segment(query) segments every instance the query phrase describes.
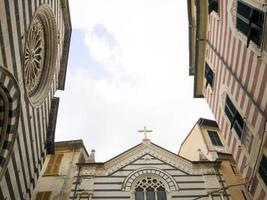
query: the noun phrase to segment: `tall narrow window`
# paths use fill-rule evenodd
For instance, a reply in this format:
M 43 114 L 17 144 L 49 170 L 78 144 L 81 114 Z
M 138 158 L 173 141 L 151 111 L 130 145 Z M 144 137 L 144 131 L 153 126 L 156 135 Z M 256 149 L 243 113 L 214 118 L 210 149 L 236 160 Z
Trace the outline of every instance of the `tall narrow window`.
M 213 84 L 214 74 L 209 65 L 206 63 L 205 66 L 205 74 L 206 84 L 206 88 L 209 84 L 212 88 L 213 86 Z
M 166 192 L 164 186 L 164 184 L 159 180 L 155 178 L 151 177 L 146 177 L 137 182 L 137 183 L 135 187 L 135 200 L 167 200 Z
M 163 199 L 163 200 L 168 198 L 166 196 L 165 188 L 160 186 L 157 190 L 157 198 L 158 200 Z
M 135 200 L 144 200 L 144 192 L 143 188 L 139 187 L 138 186 L 135 190 Z
M 155 193 L 154 188 L 152 188 L 151 186 L 147 188 L 146 191 L 146 200 L 155 200 Z
M 212 13 L 210 12 L 215 11 L 217 14 L 219 11 L 219 0 L 209 0 L 209 6 L 208 4 L 209 13 Z
M 237 24 L 236 22 L 237 29 L 247 36 L 247 47 L 248 47 L 251 40 L 254 42 L 259 46 L 261 45 L 262 38 L 262 34 L 264 19 L 264 12 L 263 12 L 248 4 L 240 0 L 238 0 L 237 7 Z
M 223 146 L 223 145 L 219 137 L 217 132 L 215 131 L 208 131 L 209 136 L 211 141 L 214 146 Z
M 267 158 L 264 154 L 263 156 L 260 164 L 259 171 L 259 173 L 262 179 L 266 185 L 267 187 Z
M 230 121 L 231 123 L 231 130 L 233 127 L 240 139 L 241 139 L 243 132 L 244 125 L 244 121 L 243 119 L 237 110 L 232 102 L 228 96 L 226 98 L 225 111 L 226 115 Z

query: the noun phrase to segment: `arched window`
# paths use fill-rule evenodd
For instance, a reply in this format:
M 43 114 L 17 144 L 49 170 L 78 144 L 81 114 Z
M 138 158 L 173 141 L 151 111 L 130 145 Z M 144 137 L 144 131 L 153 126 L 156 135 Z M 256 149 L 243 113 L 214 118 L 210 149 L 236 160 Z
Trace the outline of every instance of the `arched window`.
M 165 189 L 164 185 L 161 181 L 156 178 L 148 176 L 149 177 L 145 177 L 139 180 L 135 186 L 135 200 L 167 200 L 166 192 Z

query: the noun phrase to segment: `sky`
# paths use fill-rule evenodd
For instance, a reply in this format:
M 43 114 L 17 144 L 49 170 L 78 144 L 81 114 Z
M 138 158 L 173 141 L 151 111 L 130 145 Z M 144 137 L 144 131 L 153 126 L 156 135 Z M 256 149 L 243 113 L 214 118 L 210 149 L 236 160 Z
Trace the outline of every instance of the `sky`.
M 103 162 L 142 142 L 144 135 L 138 132 L 145 126 L 154 132 L 148 134 L 148 138 L 153 142 L 177 154 L 181 143 L 200 117 L 214 119 L 205 100 L 193 98 L 193 77 L 189 76 L 188 26 L 187 9 L 186 1 L 174 0 L 69 0 L 72 25 L 72 34 L 65 90 L 56 92 L 60 99 L 56 131 L 56 141 L 82 139 L 89 153 L 92 149 L 96 149 L 96 162 Z

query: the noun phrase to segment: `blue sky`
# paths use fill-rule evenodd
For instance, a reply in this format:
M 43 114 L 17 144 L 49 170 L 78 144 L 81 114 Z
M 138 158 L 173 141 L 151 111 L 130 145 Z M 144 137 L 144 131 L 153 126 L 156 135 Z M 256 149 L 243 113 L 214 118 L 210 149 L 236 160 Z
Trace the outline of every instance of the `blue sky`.
M 141 142 L 143 138 L 143 134 L 136 132 L 146 126 L 154 131 L 149 136 L 151 141 L 171 151 L 177 153 L 181 143 L 198 119 L 200 117 L 213 118 L 205 99 L 193 99 L 193 78 L 188 75 L 188 30 L 186 1 L 176 0 L 96 0 L 70 0 L 70 6 L 73 29 L 65 91 L 56 93 L 61 98 L 60 103 L 56 133 L 56 141 L 75 139 L 83 139 L 87 150 L 96 149 L 96 161 L 104 161 Z
M 104 76 L 108 76 L 108 74 L 100 63 L 95 60 L 90 54 L 86 45 L 85 46 L 84 38 L 85 40 L 85 35 L 81 30 L 77 29 L 73 29 L 72 32 L 72 36 L 69 55 L 68 68 L 69 71 L 73 72 L 81 70 L 76 68 L 83 68 L 83 70 L 88 70 L 89 75 L 94 78 L 99 78 Z

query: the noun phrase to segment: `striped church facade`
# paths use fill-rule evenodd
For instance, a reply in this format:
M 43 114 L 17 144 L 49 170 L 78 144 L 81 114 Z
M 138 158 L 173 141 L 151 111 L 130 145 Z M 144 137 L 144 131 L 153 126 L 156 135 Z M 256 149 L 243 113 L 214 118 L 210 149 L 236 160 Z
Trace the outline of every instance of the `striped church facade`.
M 237 163 L 238 169 L 245 179 L 248 192 L 253 199 L 267 199 L 267 80 L 267 22 L 266 18 L 267 0 L 222 0 L 214 1 L 198 0 L 194 2 L 189 0 L 188 3 L 189 18 L 190 52 L 190 75 L 194 75 L 194 97 L 204 97 L 207 101 L 214 116 L 221 130 L 222 137 Z
M 225 186 L 225 182 L 220 170 L 216 171 L 220 164 L 212 161 L 202 161 L 192 162 L 187 160 L 152 143 L 148 139 L 144 139 L 142 143 L 134 147 L 104 163 L 90 162 L 78 163 L 78 168 L 73 183 L 69 199 L 112 200 L 118 199 L 125 200 L 156 199 L 164 200 L 167 199 L 205 199 L 209 198 L 214 199 L 231 199 L 229 191 Z
M 64 88 L 69 46 L 71 31 L 71 26 L 68 3 L 68 0 L 1 0 L 0 3 L 0 135 L 0 199 L 31 199 L 33 191 L 35 187 L 47 154 L 53 153 L 55 125 L 59 100 L 55 95 L 56 90 L 63 90 Z

